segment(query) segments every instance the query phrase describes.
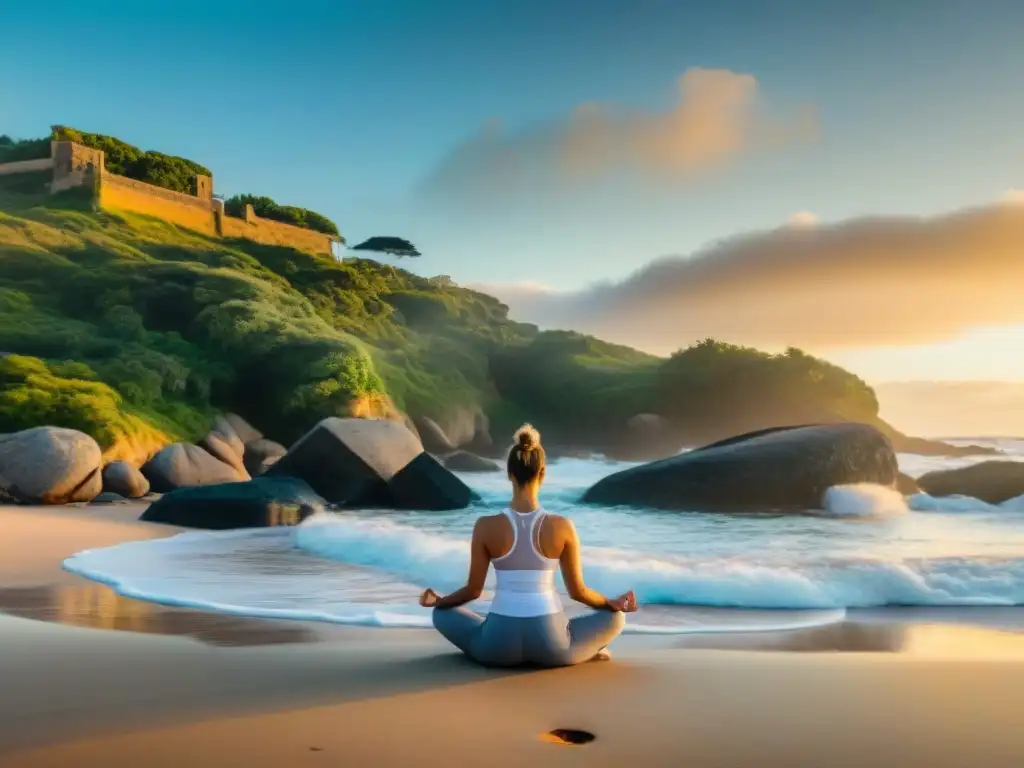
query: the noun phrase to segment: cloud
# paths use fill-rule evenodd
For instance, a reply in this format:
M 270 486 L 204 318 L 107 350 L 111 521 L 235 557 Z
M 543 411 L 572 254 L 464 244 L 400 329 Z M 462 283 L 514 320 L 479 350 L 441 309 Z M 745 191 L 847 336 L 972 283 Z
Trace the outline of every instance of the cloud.
M 790 226 L 729 238 L 687 256 L 670 256 L 653 261 L 619 282 L 599 284 L 577 293 L 556 293 L 544 288 L 486 286 L 487 290 L 508 303 L 515 317 L 547 327 L 570 328 L 656 352 L 667 353 L 707 336 L 768 348 L 792 345 L 814 350 L 940 343 L 975 327 L 1024 323 L 1024 302 L 1020 299 L 1024 276 L 1024 207 L 994 205 L 930 217 L 870 217 L 807 227 Z
M 1003 202 L 1013 205 L 1024 205 L 1024 189 L 1009 189 L 1004 193 Z
M 779 119 L 768 114 L 760 100 L 758 82 L 754 76 L 723 69 L 692 69 L 679 77 L 676 103 L 665 112 L 641 112 L 593 103 L 582 104 L 563 117 L 516 132 L 506 132 L 499 121 L 491 121 L 447 155 L 419 189 L 422 197 L 476 207 L 513 202 L 528 202 L 562 193 L 570 194 L 611 178 L 674 183 L 722 168 L 741 155 L 754 151 L 775 148 L 816 135 L 815 114 L 806 108 Z
M 808 211 L 800 211 L 790 216 L 786 224 L 792 227 L 812 227 L 818 224 L 819 220 L 817 216 L 813 213 Z

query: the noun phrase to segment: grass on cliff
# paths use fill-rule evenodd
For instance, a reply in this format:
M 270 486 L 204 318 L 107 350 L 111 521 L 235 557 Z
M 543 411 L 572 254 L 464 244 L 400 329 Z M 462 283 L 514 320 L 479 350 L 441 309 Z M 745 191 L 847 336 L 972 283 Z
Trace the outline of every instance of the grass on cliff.
M 36 189 L 0 187 L 0 353 L 0 432 L 43 423 L 83 428 L 109 450 L 145 434 L 193 440 L 206 430 L 215 409 L 236 410 L 277 440 L 291 441 L 323 416 L 351 413 L 354 403 L 378 402 L 389 396 L 400 409 L 448 423 L 480 410 L 490 416 L 497 438 L 530 419 L 556 442 L 595 445 L 637 413 L 661 413 L 701 438 L 718 436 L 716 421 L 735 431 L 792 422 L 791 416 L 842 414 L 844 418 L 874 418 L 878 407 L 871 390 L 853 375 L 796 351 L 777 356 L 709 341 L 666 360 L 572 332 L 546 332 L 508 318 L 507 308 L 493 297 L 369 260 L 337 261 L 285 248 L 207 237 L 149 217 L 95 212 L 89 196 L 78 191 L 51 197 Z

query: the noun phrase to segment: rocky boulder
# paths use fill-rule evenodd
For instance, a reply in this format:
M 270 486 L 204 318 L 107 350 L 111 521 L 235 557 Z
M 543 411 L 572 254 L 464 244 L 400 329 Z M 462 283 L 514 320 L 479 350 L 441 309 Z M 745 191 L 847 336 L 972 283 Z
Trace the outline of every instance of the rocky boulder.
M 424 449 L 430 453 L 440 455 L 451 453 L 455 451 L 456 447 L 437 423 L 428 417 L 413 418 L 413 422 Z
M 682 440 L 666 419 L 656 414 L 642 413 L 634 416 L 626 422 L 624 431 L 611 440 L 604 453 L 610 458 L 625 461 L 650 461 L 678 454 L 684 445 Z
M 218 530 L 286 525 L 296 525 L 309 516 L 325 508 L 325 501 L 302 480 L 290 477 L 261 477 L 250 481 L 186 488 L 165 494 L 142 514 L 141 520 L 194 528 Z
M 212 431 L 200 441 L 199 447 L 221 462 L 233 468 L 238 473 L 240 480 L 249 480 L 250 476 L 245 466 L 243 457 L 245 448 L 236 438 L 232 439 L 219 432 Z
M 102 491 L 101 464 L 103 453 L 93 438 L 77 430 L 44 426 L 0 436 L 0 476 L 4 479 L 8 496 L 26 504 L 42 504 L 53 505 L 90 501 Z
M 104 466 L 102 473 L 102 485 L 104 493 L 109 493 L 130 499 L 137 499 L 143 497 L 149 492 L 150 486 L 149 482 L 139 469 L 124 461 L 113 461 Z
M 214 431 L 220 431 L 225 423 L 239 439 L 241 443 L 246 445 L 251 442 L 261 439 L 265 436 L 241 416 L 233 413 L 227 413 L 222 416 L 223 424 L 219 418 L 214 425 Z
M 474 418 L 474 430 L 472 439 L 468 442 L 458 446 L 480 456 L 492 458 L 501 458 L 511 446 L 511 441 L 504 447 L 497 445 L 491 436 L 489 422 L 485 414 L 478 412 Z
M 397 421 L 329 418 L 322 421 L 301 439 L 267 471 L 266 476 L 292 476 L 301 478 L 330 503 L 348 506 L 376 506 L 404 509 L 461 509 L 475 497 L 465 484 L 426 453 L 416 436 Z
M 152 490 L 158 493 L 164 493 L 183 488 L 224 483 L 240 482 L 246 479 L 234 467 L 219 460 L 205 450 L 195 445 L 183 443 L 175 443 L 165 447 L 140 469 L 142 473 L 149 481 Z
M 899 472 L 897 478 L 895 486 L 896 490 L 905 496 L 911 496 L 920 492 L 920 488 L 917 481 L 912 477 L 902 472 Z
M 211 428 L 209 434 L 217 437 L 223 442 L 241 459 L 244 453 L 244 442 L 236 432 L 230 421 L 224 416 L 217 416 Z
M 679 455 L 625 470 L 602 479 L 584 494 L 584 502 L 693 511 L 711 510 L 764 511 L 776 509 L 820 509 L 825 491 L 835 485 L 866 482 L 894 487 L 898 471 L 895 453 L 890 442 L 880 431 L 868 425 L 848 423 L 841 424 L 772 429 L 735 437 Z
M 492 460 L 480 457 L 467 451 L 457 451 L 448 455 L 443 458 L 443 465 L 448 469 L 453 471 L 470 472 L 496 472 L 501 470 L 498 464 Z
M 1024 462 L 1004 461 L 987 461 L 956 469 L 929 472 L 918 479 L 917 483 L 924 492 L 936 497 L 958 495 L 969 496 L 991 504 L 998 504 L 1024 494 Z
M 253 477 L 261 476 L 276 462 L 287 453 L 287 449 L 279 443 L 265 438 L 260 438 L 246 444 L 244 460 L 246 470 Z

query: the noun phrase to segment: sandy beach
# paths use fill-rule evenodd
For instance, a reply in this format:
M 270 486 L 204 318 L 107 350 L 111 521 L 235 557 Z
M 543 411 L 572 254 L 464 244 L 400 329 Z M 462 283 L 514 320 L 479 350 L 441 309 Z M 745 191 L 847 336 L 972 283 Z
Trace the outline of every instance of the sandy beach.
M 782 766 L 971 766 L 1017 766 L 1024 763 L 1024 634 L 920 619 L 888 623 L 879 619 L 772 636 L 622 638 L 614 644 L 615 661 L 553 671 L 494 672 L 474 667 L 429 631 L 365 629 L 247 619 L 155 606 L 127 599 L 61 570 L 62 559 L 82 549 L 171 534 L 177 529 L 137 522 L 138 508 L 0 509 L 0 680 L 0 766 L 49 766 L 521 765 Z M 569 746 L 543 737 L 557 728 L 584 729 L 597 737 L 587 745 Z

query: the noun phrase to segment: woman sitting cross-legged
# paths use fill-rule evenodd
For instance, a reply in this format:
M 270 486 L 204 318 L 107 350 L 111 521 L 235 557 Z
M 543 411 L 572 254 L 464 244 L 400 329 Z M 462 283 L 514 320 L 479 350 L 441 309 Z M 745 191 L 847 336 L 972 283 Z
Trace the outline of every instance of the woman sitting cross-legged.
M 470 568 L 467 585 L 442 598 L 429 588 L 421 595 L 420 605 L 433 608 L 433 624 L 440 633 L 471 658 L 484 665 L 506 667 L 526 664 L 547 667 L 567 666 L 596 658 L 608 658 L 606 646 L 624 629 L 624 613 L 637 610 L 633 592 L 609 599 L 584 585 L 580 556 L 580 542 L 571 520 L 545 512 L 538 500 L 538 493 L 545 476 L 546 464 L 538 433 L 527 424 L 516 433 L 516 443 L 508 454 L 507 469 L 513 492 L 509 507 L 500 514 L 478 518 L 472 535 Z M 556 570 L 560 568 L 570 598 L 597 610 L 570 620 L 564 615 L 554 587 Z M 462 606 L 480 596 L 490 564 L 494 565 L 497 581 L 491 608 L 486 618 Z

